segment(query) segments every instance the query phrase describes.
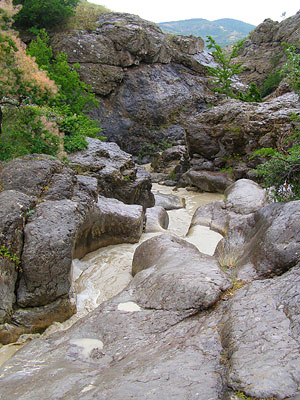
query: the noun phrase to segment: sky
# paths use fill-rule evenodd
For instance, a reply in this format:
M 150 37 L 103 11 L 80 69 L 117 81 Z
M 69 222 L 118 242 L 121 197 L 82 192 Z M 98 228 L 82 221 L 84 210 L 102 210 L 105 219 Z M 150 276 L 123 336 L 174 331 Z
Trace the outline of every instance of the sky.
M 295 14 L 300 8 L 300 4 L 299 0 L 286 0 L 282 2 L 274 0 L 253 0 L 249 1 L 237 0 L 207 0 L 205 1 L 193 0 L 115 0 L 88 0 L 92 2 L 103 5 L 113 11 L 136 14 L 145 19 L 155 22 L 164 22 L 195 18 L 201 18 L 210 20 L 210 21 L 222 18 L 231 18 L 240 20 L 257 26 L 267 18 L 271 18 L 275 21 L 280 21 L 284 18 L 281 17 L 285 11 L 287 17 Z

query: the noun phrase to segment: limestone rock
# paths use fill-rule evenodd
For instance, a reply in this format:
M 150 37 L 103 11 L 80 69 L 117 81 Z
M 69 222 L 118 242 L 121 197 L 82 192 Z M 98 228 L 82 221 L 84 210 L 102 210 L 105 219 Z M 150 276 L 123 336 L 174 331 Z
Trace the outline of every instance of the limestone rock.
M 281 22 L 272 21 L 271 19 L 267 19 L 253 30 L 250 34 L 248 39 L 244 42 L 243 49 L 240 56 L 237 58 L 237 62 L 244 62 L 245 70 L 240 76 L 246 83 L 254 82 L 260 86 L 262 85 L 270 72 L 281 69 L 285 61 L 283 43 L 294 44 L 299 41 L 300 33 L 299 23 L 300 21 L 300 14 L 299 12 L 295 15 L 285 19 Z
M 236 391 L 243 391 L 248 396 L 256 398 L 267 398 L 274 397 L 278 399 L 285 399 L 299 393 L 300 371 L 299 336 L 300 330 L 299 311 L 300 264 L 282 276 L 274 279 L 253 282 L 249 287 L 241 289 L 229 303 L 224 319 L 224 327 L 222 333 L 222 342 L 228 355 L 229 373 L 228 385 Z
M 8 251 L 10 257 L 7 257 L 0 255 L 0 323 L 1 323 L 8 319 L 13 312 L 13 306 L 15 302 L 15 286 L 18 275 L 18 267 L 11 257 L 15 257 L 20 260 L 23 247 L 23 230 L 28 211 L 33 207 L 34 203 L 33 199 L 28 195 L 12 190 L 6 190 L 0 193 L 0 247 Z
M 146 224 L 145 231 L 146 233 L 151 232 L 158 232 L 168 228 L 169 221 L 169 217 L 168 214 L 164 208 L 160 206 L 157 206 L 149 208 L 146 211 Z
M 166 210 L 173 210 L 183 208 L 185 207 L 185 203 L 184 199 L 172 194 L 165 194 L 158 192 L 154 192 L 155 202 L 155 206 L 160 206 L 164 208 Z
M 226 189 L 225 194 L 226 198 L 225 202 L 225 206 L 227 210 L 232 211 L 239 214 L 249 214 L 256 211 L 267 204 L 268 202 L 266 190 L 261 188 L 258 184 L 250 180 L 244 179 L 240 179 L 232 185 Z
M 150 239 L 144 242 L 136 249 L 133 260 L 132 267 L 132 272 L 135 277 L 132 283 L 134 296 L 137 303 L 143 307 L 148 308 L 172 310 L 207 309 L 213 305 L 219 298 L 222 292 L 230 288 L 232 284 L 229 278 L 218 267 L 216 261 L 213 257 L 201 254 L 195 246 L 183 240 L 167 234 L 164 234 Z
M 202 191 L 209 192 L 214 192 L 223 193 L 233 182 L 232 178 L 230 177 L 228 173 L 221 172 L 201 171 L 196 171 L 192 169 L 184 174 L 182 178 L 187 184 L 195 186 Z

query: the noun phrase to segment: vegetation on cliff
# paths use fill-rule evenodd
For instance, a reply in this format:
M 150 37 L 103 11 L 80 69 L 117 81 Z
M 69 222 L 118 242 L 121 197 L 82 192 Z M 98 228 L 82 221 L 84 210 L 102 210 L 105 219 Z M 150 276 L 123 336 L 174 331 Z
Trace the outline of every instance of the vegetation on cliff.
M 94 95 L 86 84 L 80 80 L 78 72 L 79 66 L 70 67 L 67 62 L 67 57 L 63 52 L 53 57 L 52 50 L 48 43 L 49 39 L 45 30 L 40 31 L 36 39 L 32 41 L 28 49 L 17 36 L 17 32 L 11 28 L 13 14 L 18 13 L 18 8 L 13 6 L 11 0 L 6 0 L 1 2 L 0 20 L 1 24 L 0 35 L 0 50 L 1 54 L 0 71 L 0 99 L 1 115 L 0 159 L 6 161 L 23 154 L 38 153 L 50 154 L 54 156 L 59 153 L 76 151 L 87 147 L 86 136 L 97 137 L 101 130 L 97 121 L 92 120 L 84 113 L 89 107 L 96 106 L 97 102 Z
M 265 187 L 271 188 L 272 197 L 278 201 L 287 201 L 300 199 L 300 115 L 294 113 L 291 116 L 295 128 L 284 138 L 282 147 L 278 149 L 270 148 L 262 148 L 254 154 L 260 156 L 267 156 L 269 159 L 264 163 L 258 166 L 256 173 L 263 179 Z M 287 61 L 282 72 L 286 75 L 292 87 L 300 98 L 300 55 L 295 45 L 285 45 L 285 49 Z

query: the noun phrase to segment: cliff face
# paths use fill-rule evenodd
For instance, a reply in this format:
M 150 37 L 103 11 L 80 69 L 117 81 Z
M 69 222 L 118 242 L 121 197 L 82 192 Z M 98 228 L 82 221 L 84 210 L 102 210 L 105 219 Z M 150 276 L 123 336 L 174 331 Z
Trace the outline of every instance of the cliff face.
M 79 62 L 81 66 L 81 78 L 91 85 L 100 99 L 100 107 L 94 111 L 93 117 L 99 119 L 107 137 L 120 145 L 122 149 L 136 155 L 141 155 L 145 151 L 158 149 L 167 142 L 180 142 L 184 137 L 184 123 L 187 114 L 197 113 L 205 108 L 207 103 L 214 101 L 206 86 L 206 65 L 210 62 L 210 58 L 203 50 L 204 44 L 201 38 L 180 36 L 172 37 L 165 35 L 157 25 L 130 14 L 109 13 L 100 16 L 96 30 L 90 33 L 79 31 L 72 31 L 68 35 L 58 34 L 53 38 L 52 45 L 56 52 L 63 51 L 67 53 L 71 63 Z
M 246 83 L 255 82 L 259 86 L 261 86 L 269 73 L 275 70 L 279 70 L 282 66 L 285 60 L 284 55 L 284 50 L 282 43 L 295 44 L 299 42 L 300 34 L 300 10 L 299 12 L 295 15 L 282 21 L 281 23 L 272 21 L 271 19 L 267 19 L 255 29 L 251 33 L 249 39 L 245 40 L 243 52 L 239 58 L 239 61 L 243 63 L 246 68 L 244 72 L 240 76 Z

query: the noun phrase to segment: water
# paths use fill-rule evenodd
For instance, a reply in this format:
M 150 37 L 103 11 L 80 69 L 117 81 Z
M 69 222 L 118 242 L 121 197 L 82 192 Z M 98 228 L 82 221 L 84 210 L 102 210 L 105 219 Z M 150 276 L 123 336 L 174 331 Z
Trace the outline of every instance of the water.
M 88 254 L 82 259 L 73 261 L 73 272 L 74 287 L 77 294 L 77 313 L 68 320 L 62 323 L 53 323 L 40 337 L 47 337 L 54 332 L 68 328 L 78 320 L 98 306 L 98 305 L 121 292 L 128 284 L 132 280 L 131 271 L 131 267 L 133 255 L 136 247 L 149 238 L 159 235 L 164 232 L 151 233 L 143 234 L 139 242 L 135 244 L 124 244 L 108 246 Z M 195 210 L 200 206 L 223 198 L 221 194 L 191 192 L 181 187 L 176 191 L 172 191 L 172 188 L 153 183 L 153 190 L 166 194 L 174 194 L 185 199 L 186 207 L 182 209 L 168 211 L 170 221 L 168 230 L 166 232 L 183 238 L 197 246 L 200 251 L 207 254 L 212 255 L 218 242 L 222 237 L 217 233 L 210 230 L 206 227 L 196 226 L 188 233 L 190 222 Z M 0 365 L 12 356 L 23 344 L 11 344 L 9 345 L 0 347 Z M 139 307 L 135 303 L 131 304 L 123 303 L 124 311 L 134 311 Z

